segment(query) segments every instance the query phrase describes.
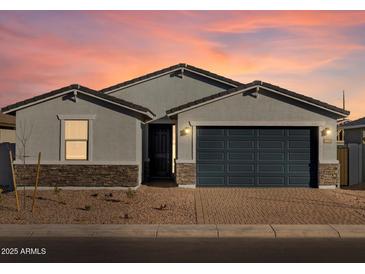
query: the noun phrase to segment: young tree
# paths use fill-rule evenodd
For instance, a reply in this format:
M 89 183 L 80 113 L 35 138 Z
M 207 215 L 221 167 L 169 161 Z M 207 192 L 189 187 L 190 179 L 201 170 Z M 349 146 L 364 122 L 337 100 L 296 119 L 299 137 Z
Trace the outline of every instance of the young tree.
M 27 146 L 31 137 L 33 129 L 33 124 L 25 120 L 19 120 L 21 121 L 17 121 L 16 136 L 18 141 L 16 146 L 20 145 L 17 149 L 18 155 L 17 153 L 17 157 L 23 161 L 23 169 L 25 169 L 26 159 L 27 158 L 31 156 L 27 154 Z M 24 185 L 23 194 L 23 207 L 25 210 L 26 206 L 25 191 L 25 187 Z
M 26 120 L 22 120 L 17 123 L 16 135 L 18 142 L 19 140 L 18 144 L 20 145 L 17 156 L 23 161 L 24 166 L 26 162 L 26 158 L 30 157 L 27 153 L 27 145 L 31 137 L 33 129 L 33 124 L 26 121 Z

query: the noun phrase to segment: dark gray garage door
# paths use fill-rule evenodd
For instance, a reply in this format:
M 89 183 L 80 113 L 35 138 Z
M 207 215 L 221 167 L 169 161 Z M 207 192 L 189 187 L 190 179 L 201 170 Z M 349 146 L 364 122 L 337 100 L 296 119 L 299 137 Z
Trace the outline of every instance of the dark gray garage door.
M 317 132 L 316 128 L 301 128 L 293 127 L 289 128 L 273 127 L 263 127 L 259 128 L 249 127 L 197 127 L 197 185 L 202 186 L 311 186 L 317 186 L 317 163 L 318 159 L 317 146 Z

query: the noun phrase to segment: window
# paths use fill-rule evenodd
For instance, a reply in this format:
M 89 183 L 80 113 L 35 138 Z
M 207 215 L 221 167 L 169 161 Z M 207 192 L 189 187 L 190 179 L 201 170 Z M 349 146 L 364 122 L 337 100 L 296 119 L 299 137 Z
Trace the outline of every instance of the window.
M 65 120 L 65 160 L 88 160 L 88 120 Z
M 363 130 L 363 134 L 361 135 L 363 135 L 362 139 L 362 143 L 365 144 L 365 130 Z
M 344 140 L 344 131 L 343 129 L 339 129 L 337 132 L 337 141 L 339 142 L 343 142 Z

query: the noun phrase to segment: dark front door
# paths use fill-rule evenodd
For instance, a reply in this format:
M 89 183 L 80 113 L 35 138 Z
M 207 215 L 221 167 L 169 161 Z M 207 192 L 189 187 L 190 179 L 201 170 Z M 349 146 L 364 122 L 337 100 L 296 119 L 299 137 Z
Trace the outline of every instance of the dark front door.
M 149 124 L 149 148 L 150 168 L 150 172 L 151 178 L 172 178 L 172 125 L 166 124 Z

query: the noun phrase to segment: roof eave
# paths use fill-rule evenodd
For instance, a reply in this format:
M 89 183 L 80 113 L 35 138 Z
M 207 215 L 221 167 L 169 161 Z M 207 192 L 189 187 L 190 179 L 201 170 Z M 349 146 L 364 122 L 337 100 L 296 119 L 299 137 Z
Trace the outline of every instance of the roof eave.
M 171 69 L 167 68 L 161 70 L 161 73 L 157 73 L 152 75 L 143 79 L 137 80 L 137 79 L 145 77 L 142 76 L 123 82 L 119 84 L 113 85 L 104 89 L 101 89 L 100 92 L 107 94 L 115 92 L 147 81 L 178 71 L 183 69 L 202 76 L 206 77 L 233 87 L 238 87 L 241 83 L 213 73 L 209 72 L 203 70 L 187 64 L 179 64 L 171 67 Z M 122 83 L 126 83 L 125 85 Z
M 365 128 L 365 124 L 361 124 L 363 125 L 359 125 L 347 126 L 343 126 L 340 128 L 347 129 L 354 129 Z
M 151 119 L 152 119 L 156 116 L 155 115 L 152 111 L 148 110 L 145 111 L 134 108 L 114 101 L 113 100 L 109 100 L 95 95 L 90 92 L 83 90 L 83 88 L 79 86 L 79 88 L 75 88 L 72 86 L 70 86 L 70 89 L 64 91 L 53 95 L 48 97 L 43 98 L 26 104 L 17 106 L 13 108 L 11 108 L 12 105 L 2 108 L 2 113 L 7 114 L 12 114 L 19 110 L 39 103 L 55 98 L 62 96 L 69 93 L 76 92 L 95 98 L 99 100 L 105 101 L 110 103 L 130 110 L 142 114 Z M 89 88 L 84 88 L 87 89 Z
M 293 99 L 313 106 L 327 111 L 336 114 L 340 116 L 338 117 L 347 117 L 350 113 L 351 112 L 345 110 L 342 112 L 319 105 L 309 101 L 292 96 L 271 88 L 263 86 L 261 81 L 255 81 L 253 82 L 245 85 L 240 89 L 231 93 L 229 93 L 220 97 L 214 98 L 210 100 L 194 105 L 188 106 L 185 108 L 170 112 L 170 110 L 173 110 L 174 108 L 166 111 L 166 115 L 170 117 L 189 110 L 217 101 L 221 100 L 228 97 L 250 90 L 254 88 L 262 88 L 279 94 Z M 174 107 L 177 108 L 179 107 Z

